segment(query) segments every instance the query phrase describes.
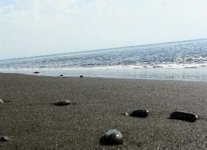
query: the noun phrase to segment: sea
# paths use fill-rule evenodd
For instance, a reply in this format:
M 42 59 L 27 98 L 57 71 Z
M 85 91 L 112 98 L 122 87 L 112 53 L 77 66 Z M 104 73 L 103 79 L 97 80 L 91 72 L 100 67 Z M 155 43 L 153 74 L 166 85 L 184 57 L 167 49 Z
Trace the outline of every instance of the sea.
M 207 39 L 203 39 L 199 40 L 196 40 L 173 42 L 157 44 L 144 45 L 123 47 L 106 49 L 78 52 L 60 54 L 41 56 L 4 60 L 0 60 L 0 72 L 7 73 L 17 73 L 42 76 L 58 76 L 62 75 L 66 77 L 79 77 L 81 74 L 85 77 L 117 78 L 140 79 L 167 80 L 201 81 L 207 81 Z M 37 70 L 38 74 L 34 74 Z

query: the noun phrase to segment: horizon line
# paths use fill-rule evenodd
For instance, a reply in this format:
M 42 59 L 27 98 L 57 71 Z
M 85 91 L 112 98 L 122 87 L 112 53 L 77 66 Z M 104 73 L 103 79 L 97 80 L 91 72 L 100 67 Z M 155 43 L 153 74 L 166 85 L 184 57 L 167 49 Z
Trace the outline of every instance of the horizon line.
M 207 40 L 207 38 L 199 38 L 201 39 L 196 39 L 182 40 L 174 41 L 164 42 L 152 43 L 148 44 L 144 44 L 129 46 L 128 46 L 112 47 L 99 49 L 85 50 L 80 51 L 76 52 L 74 50 L 74 52 L 58 53 L 52 54 L 38 55 L 34 56 L 30 56 L 15 58 L 4 59 L 0 59 L 0 61 L 5 61 L 14 60 L 25 59 L 39 57 L 53 56 L 58 55 L 68 54 L 72 54 L 84 52 L 90 52 L 97 51 L 110 50 L 114 49 L 114 50 L 122 48 L 125 48 L 130 47 L 128 48 L 136 47 L 140 47 L 160 45 L 171 44 L 176 43 L 191 42 L 196 41 L 200 41 Z

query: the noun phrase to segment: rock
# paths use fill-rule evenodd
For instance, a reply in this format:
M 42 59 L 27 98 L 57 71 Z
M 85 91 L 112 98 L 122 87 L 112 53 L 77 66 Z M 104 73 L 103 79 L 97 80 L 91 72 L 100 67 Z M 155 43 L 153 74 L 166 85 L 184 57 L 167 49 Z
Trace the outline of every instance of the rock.
M 0 141 L 5 142 L 10 140 L 11 139 L 7 136 L 1 136 L 0 139 Z
M 123 115 L 128 116 L 129 116 L 129 113 L 128 112 L 124 112 Z
M 198 118 L 199 117 L 195 114 L 193 113 L 178 111 L 173 112 L 170 116 L 170 119 L 174 119 L 186 121 L 191 122 L 195 122 Z
M 64 75 L 61 74 L 60 76 L 62 77 Z
M 71 101 L 69 100 L 64 100 L 66 101 L 61 101 L 52 103 L 53 105 L 60 106 L 66 106 L 71 104 Z
M 130 116 L 134 117 L 138 117 L 145 118 L 148 116 L 149 112 L 149 110 L 143 110 L 139 109 L 141 110 L 133 110 L 130 114 Z
M 32 73 L 37 74 L 40 72 L 36 71 Z
M 83 75 L 80 75 L 80 78 L 83 78 Z
M 123 144 L 124 140 L 122 133 L 116 129 L 111 129 L 107 131 L 107 133 L 106 131 L 104 135 L 100 140 L 100 144 L 105 145 L 118 145 Z
M 0 103 L 4 103 L 5 102 L 1 99 L 0 98 Z

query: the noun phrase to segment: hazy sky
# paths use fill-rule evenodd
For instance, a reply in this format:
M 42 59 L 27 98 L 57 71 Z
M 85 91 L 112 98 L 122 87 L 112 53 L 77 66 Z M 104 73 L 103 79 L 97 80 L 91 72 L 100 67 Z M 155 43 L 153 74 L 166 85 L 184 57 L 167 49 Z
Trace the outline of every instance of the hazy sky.
M 49 54 L 105 48 L 135 45 L 171 41 L 183 40 L 188 39 L 207 38 L 207 0 L 0 0 L 0 59 L 1 59 Z

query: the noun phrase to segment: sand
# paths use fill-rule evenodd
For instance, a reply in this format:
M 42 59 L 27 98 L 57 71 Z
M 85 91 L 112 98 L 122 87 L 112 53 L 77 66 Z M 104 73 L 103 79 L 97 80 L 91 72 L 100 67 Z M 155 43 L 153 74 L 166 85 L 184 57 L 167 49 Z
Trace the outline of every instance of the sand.
M 67 77 L 69 78 L 55 77 L 46 77 L 12 74 L 6 74 L 0 73 L 0 98 L 6 103 L 0 104 L 0 135 L 10 136 L 11 140 L 7 142 L 0 142 L 0 149 L 23 149 L 27 150 L 32 149 L 68 149 L 72 150 L 111 149 L 176 149 L 207 149 L 207 82 L 162 81 L 150 80 L 116 79 Z M 106 131 L 114 128 L 120 130 L 124 136 L 124 144 L 120 145 L 110 146 L 100 145 L 99 140 Z M 200 117 L 197 121 L 193 123 L 177 120 L 168 119 L 171 113 L 176 110 L 194 112 Z M 123 115 L 124 112 L 129 112 L 134 109 L 148 109 L 150 112 L 148 118 L 137 118 Z M 53 101 L 70 100 L 73 104 L 62 107 L 52 105 Z

